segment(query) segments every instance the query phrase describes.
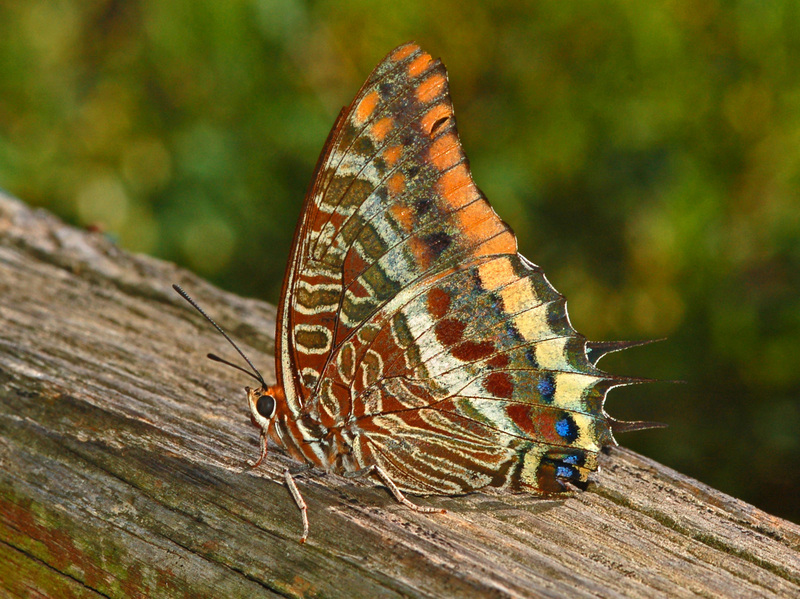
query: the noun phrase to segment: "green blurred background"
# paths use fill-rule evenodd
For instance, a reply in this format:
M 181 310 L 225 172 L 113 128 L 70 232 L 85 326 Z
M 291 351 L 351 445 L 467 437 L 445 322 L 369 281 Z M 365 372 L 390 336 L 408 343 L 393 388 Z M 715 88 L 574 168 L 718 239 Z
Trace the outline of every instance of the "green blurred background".
M 412 38 L 447 63 L 461 135 L 479 185 L 518 234 L 522 253 L 543 266 L 553 284 L 569 298 L 573 325 L 592 339 L 669 338 L 665 342 L 610 357 L 603 366 L 616 373 L 687 381 L 687 385 L 654 384 L 613 391 L 606 407 L 615 416 L 669 422 L 669 429 L 624 435 L 621 443 L 775 514 L 800 521 L 800 90 L 800 4 L 796 0 L 746 1 L 591 2 L 430 0 L 392 3 L 279 0 L 29 0 L 0 2 L 0 187 L 33 205 L 46 207 L 78 226 L 100 225 L 124 247 L 182 263 L 225 288 L 275 302 L 300 205 L 319 152 L 340 106 L 348 103 L 375 64 L 393 47 Z

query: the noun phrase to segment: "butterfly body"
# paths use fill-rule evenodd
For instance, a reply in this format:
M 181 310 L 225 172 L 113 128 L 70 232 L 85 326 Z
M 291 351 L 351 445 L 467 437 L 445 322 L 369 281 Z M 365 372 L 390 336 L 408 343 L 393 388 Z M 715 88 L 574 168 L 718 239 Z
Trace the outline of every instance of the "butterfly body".
M 519 254 L 513 231 L 498 217 L 474 182 L 457 133 L 445 67 L 413 43 L 396 48 L 374 70 L 350 106 L 342 110 L 320 156 L 296 231 L 279 302 L 276 336 L 276 384 L 248 390 L 252 420 L 261 430 L 261 460 L 266 454 L 269 437 L 296 459 L 338 474 L 373 473 L 406 505 L 402 493 L 456 495 L 488 487 L 545 495 L 562 492 L 569 483 L 585 482 L 603 445 L 615 444 L 612 430 L 646 428 L 650 423 L 618 423 L 602 409 L 609 388 L 641 381 L 608 375 L 595 366 L 602 355 L 637 343 L 589 343 L 570 326 L 565 299 L 550 285 L 541 269 Z M 305 505 L 288 471 L 285 479 L 305 517 Z

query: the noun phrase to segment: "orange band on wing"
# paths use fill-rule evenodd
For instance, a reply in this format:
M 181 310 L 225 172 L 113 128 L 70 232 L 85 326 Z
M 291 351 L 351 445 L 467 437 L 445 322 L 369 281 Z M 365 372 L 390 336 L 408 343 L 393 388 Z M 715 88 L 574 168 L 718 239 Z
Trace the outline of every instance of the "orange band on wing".
M 429 157 L 432 162 L 440 171 L 444 171 L 452 167 L 460 161 L 463 157 L 457 135 L 452 131 L 451 133 L 444 135 L 433 142 L 429 151 Z
M 424 104 L 429 102 L 435 98 L 446 84 L 446 79 L 441 73 L 435 73 L 429 77 L 419 85 L 416 91 L 416 95 L 419 102 Z
M 403 148 L 402 144 L 398 144 L 387 148 L 383 151 L 383 156 L 384 160 L 389 167 L 394 166 L 402 154 Z
M 386 136 L 394 127 L 394 123 L 392 117 L 386 117 L 373 124 L 371 128 L 371 136 L 377 141 L 382 141 Z
M 388 180 L 387 185 L 389 191 L 393 196 L 397 196 L 401 194 L 405 188 L 405 178 L 403 174 L 399 172 L 394 175 Z
M 411 55 L 416 51 L 420 49 L 418 45 L 414 44 L 409 44 L 398 49 L 391 57 L 392 61 L 398 62 Z
M 442 175 L 437 183 L 437 187 L 441 196 L 453 209 L 457 209 L 478 197 L 478 193 L 473 183 L 467 167 L 466 163 L 463 163 L 447 171 Z
M 491 216 L 495 215 L 487 202 L 483 201 L 474 201 L 454 214 L 459 219 L 460 228 L 468 234 L 470 238 L 476 239 L 481 236 L 479 232 L 487 221 L 491 221 Z M 489 237 L 484 234 L 484 238 Z
M 501 234 L 489 240 L 478 248 L 475 255 L 513 254 L 517 254 L 517 245 L 516 238 L 511 231 L 507 230 Z
M 409 78 L 415 78 L 426 70 L 432 62 L 432 58 L 428 53 L 423 53 L 409 64 L 408 69 Z
M 356 119 L 360 122 L 365 122 L 373 113 L 380 99 L 377 91 L 373 91 L 364 97 L 359 104 L 355 112 Z
M 436 105 L 432 108 L 422 117 L 421 121 L 422 129 L 427 133 L 429 133 L 436 122 L 443 118 L 447 118 L 452 117 L 452 111 L 449 105 L 445 103 L 441 103 Z
M 478 266 L 478 271 L 482 287 L 491 291 L 499 288 L 515 277 L 512 264 L 506 259 L 496 259 Z
M 407 206 L 403 204 L 394 204 L 389 210 L 394 220 L 407 232 L 411 232 L 414 224 L 414 220 L 413 211 Z

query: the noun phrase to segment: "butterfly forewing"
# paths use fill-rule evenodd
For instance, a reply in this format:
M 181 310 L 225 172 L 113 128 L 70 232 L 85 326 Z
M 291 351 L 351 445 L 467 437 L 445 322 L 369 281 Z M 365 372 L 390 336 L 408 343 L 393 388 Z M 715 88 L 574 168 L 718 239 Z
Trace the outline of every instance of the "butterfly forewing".
M 540 269 L 517 254 L 516 239 L 474 184 L 457 134 L 445 68 L 412 43 L 397 48 L 376 68 L 351 105 L 340 116 L 321 157 L 304 207 L 284 285 L 279 318 L 279 375 L 291 416 L 341 440 L 321 461 L 344 470 L 380 465 L 403 490 L 421 493 L 461 493 L 489 485 L 545 493 L 561 491 L 560 480 L 583 480 L 596 466 L 596 455 L 602 445 L 613 441 L 602 405 L 613 379 L 595 368 L 587 359 L 585 341 L 570 326 L 563 297 L 550 286 Z

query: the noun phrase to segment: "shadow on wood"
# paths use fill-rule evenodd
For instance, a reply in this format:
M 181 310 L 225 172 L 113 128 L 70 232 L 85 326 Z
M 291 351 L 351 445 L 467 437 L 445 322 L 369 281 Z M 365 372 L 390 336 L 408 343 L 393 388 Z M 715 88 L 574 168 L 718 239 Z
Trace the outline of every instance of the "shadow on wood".
M 448 509 L 446 514 L 417 514 L 397 505 L 383 488 L 312 471 L 299 475 L 298 483 L 309 506 L 312 534 L 304 547 L 297 543 L 301 529 L 299 514 L 282 482 L 281 471 L 292 463 L 277 450 L 255 471 L 244 464 L 258 453 L 257 432 L 250 425 L 243 389 L 245 376 L 205 359 L 206 351 L 226 352 L 226 343 L 170 289 L 171 283 L 180 283 L 229 331 L 270 380 L 274 308 L 225 293 L 171 264 L 123 252 L 98 234 L 71 229 L 51 216 L 0 195 L 0 590 L 11 595 L 67 597 L 143 596 L 174 597 L 318 597 L 697 596 L 800 596 L 800 527 L 774 517 L 622 448 L 610 450 L 588 490 L 561 501 L 547 501 L 524 495 L 475 494 L 464 497 L 422 499 L 418 502 Z

